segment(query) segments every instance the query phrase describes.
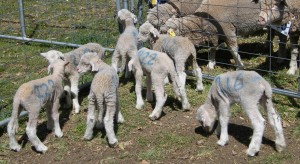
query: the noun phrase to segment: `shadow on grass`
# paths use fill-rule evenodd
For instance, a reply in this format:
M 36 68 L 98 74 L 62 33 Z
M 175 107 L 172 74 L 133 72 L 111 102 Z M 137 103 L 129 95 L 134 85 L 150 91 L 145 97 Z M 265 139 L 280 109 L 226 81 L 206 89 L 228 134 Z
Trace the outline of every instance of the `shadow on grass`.
M 250 137 L 252 136 L 253 132 L 252 128 L 246 126 L 234 124 L 230 123 L 228 129 L 228 134 L 233 137 L 239 142 L 243 144 L 248 147 L 248 146 L 250 143 Z M 200 125 L 199 127 L 195 128 L 195 133 L 199 134 L 205 137 L 208 137 L 212 135 L 213 134 L 215 134 L 214 131 L 210 133 L 205 132 Z M 263 137 L 262 140 L 262 144 L 265 144 L 271 146 L 276 151 L 275 142 L 267 138 Z M 217 122 L 215 125 L 215 129 L 216 127 Z

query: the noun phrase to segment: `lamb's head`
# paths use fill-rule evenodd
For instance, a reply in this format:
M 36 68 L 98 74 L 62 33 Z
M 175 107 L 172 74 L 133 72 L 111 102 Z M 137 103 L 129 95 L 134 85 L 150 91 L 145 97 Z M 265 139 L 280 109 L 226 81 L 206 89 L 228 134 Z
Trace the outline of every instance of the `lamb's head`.
M 207 132 L 211 132 L 213 130 L 214 126 L 217 116 L 216 110 L 215 109 L 213 105 L 205 103 L 199 107 L 197 111 L 196 118 L 202 126 L 203 129 Z
M 170 29 L 177 35 L 179 35 L 179 30 L 180 26 L 179 28 L 181 21 L 180 23 L 179 18 L 169 18 L 165 23 L 162 27 L 161 25 L 160 32 L 162 34 L 167 34 Z
M 81 58 L 79 63 L 77 67 L 77 71 L 80 73 L 84 73 L 94 71 L 98 71 L 98 70 L 95 65 L 98 61 L 101 61 L 100 57 L 96 54 L 98 53 L 92 52 L 88 52 L 84 54 Z
M 139 28 L 139 33 L 137 37 L 137 39 L 139 43 L 143 43 L 157 38 L 159 34 L 158 30 L 151 24 L 147 21 L 146 22 L 142 24 Z
M 259 16 L 258 21 L 257 23 L 261 25 L 266 25 L 270 23 L 273 23 L 282 19 L 284 14 L 284 9 L 287 5 L 288 7 L 286 0 L 252 0 L 252 2 L 259 3 L 260 3 L 260 12 Z
M 49 51 L 44 53 L 40 53 L 40 55 L 46 58 L 50 64 L 59 59 L 60 59 L 64 60 L 65 58 L 63 53 L 59 51 L 55 50 L 51 50 Z
M 48 72 L 49 72 L 54 75 L 63 75 L 65 72 L 65 68 L 69 63 L 70 62 L 60 59 L 56 60 L 53 63 L 49 64 L 48 68 Z
M 124 28 L 125 28 L 126 22 L 129 18 L 130 21 L 131 19 L 134 24 L 138 23 L 137 22 L 137 17 L 132 13 L 128 10 L 126 9 L 122 9 L 118 11 L 117 18 L 118 22 L 121 23 Z

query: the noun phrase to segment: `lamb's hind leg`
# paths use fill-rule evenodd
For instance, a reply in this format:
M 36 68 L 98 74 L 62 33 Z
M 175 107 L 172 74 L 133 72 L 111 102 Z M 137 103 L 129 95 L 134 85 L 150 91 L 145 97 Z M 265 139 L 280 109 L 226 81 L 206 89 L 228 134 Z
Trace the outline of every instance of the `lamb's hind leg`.
M 286 143 L 285 140 L 282 126 L 281 121 L 281 119 L 279 115 L 275 110 L 273 106 L 272 100 L 270 99 L 263 98 L 261 101 L 261 104 L 264 108 L 267 113 L 269 122 L 275 133 L 276 138 L 275 142 L 276 146 L 276 150 L 279 152 L 284 151 L 282 150 L 286 147 Z
M 155 120 L 159 118 L 161 116 L 162 108 L 163 107 L 165 102 L 167 98 L 167 96 L 164 92 L 164 87 L 163 83 L 164 77 L 160 77 L 156 75 L 152 75 L 152 82 L 154 86 L 155 89 L 156 103 L 155 107 L 153 111 L 149 116 L 149 117 L 151 120 Z
M 39 110 L 37 110 L 37 107 L 32 107 L 32 108 L 28 110 L 29 114 L 28 117 L 28 121 L 26 129 L 26 133 L 30 142 L 32 143 L 36 150 L 36 151 L 40 152 L 45 153 L 48 149 L 40 140 L 37 136 L 36 134 L 37 130 L 37 124 L 39 112 Z
M 96 99 L 94 94 L 90 94 L 88 97 L 89 101 L 88 111 L 87 115 L 86 126 L 86 130 L 84 135 L 84 139 L 89 140 L 91 140 L 93 136 L 93 129 L 96 123 L 96 117 L 95 112 L 96 108 Z M 97 102 L 97 103 L 101 103 L 102 102 Z M 98 109 L 101 110 L 105 110 L 103 109 Z
M 265 121 L 260 112 L 259 111 L 257 103 L 256 104 L 254 100 L 253 102 L 248 101 L 247 104 L 242 104 L 242 108 L 244 109 L 250 120 L 253 128 L 253 135 L 251 141 L 247 150 L 247 155 L 250 156 L 255 156 L 256 154 L 260 149 L 260 148 L 262 141 L 263 134 L 265 126 Z
M 205 88 L 203 88 L 202 77 L 202 73 L 201 69 L 197 63 L 196 58 L 194 58 L 192 59 L 193 67 L 193 71 L 197 78 L 197 91 L 201 91 Z
M 79 113 L 80 109 L 80 107 L 78 99 L 78 91 L 79 91 L 78 87 L 79 77 L 81 75 L 77 74 L 75 75 L 71 77 L 70 76 L 71 87 L 71 91 L 74 97 L 73 97 L 72 101 L 73 105 L 73 109 L 75 110 L 75 113 Z
M 110 96 L 109 99 L 106 99 L 106 111 L 104 119 L 104 124 L 106 133 L 108 140 L 110 146 L 113 147 L 117 146 L 118 142 L 118 141 L 115 134 L 114 129 L 114 117 L 116 113 L 116 96 Z
M 63 133 L 60 127 L 59 118 L 59 114 L 58 110 L 60 106 L 59 103 L 59 99 L 55 99 L 57 100 L 54 102 L 53 101 L 52 113 L 52 117 L 54 124 L 54 131 L 56 136 L 60 138 L 63 136 Z
M 299 36 L 296 37 L 294 36 L 290 38 L 291 46 L 291 58 L 289 66 L 290 66 L 289 70 L 288 70 L 287 74 L 294 75 L 296 73 L 298 66 L 297 67 L 298 52 L 299 54 L 298 47 L 298 42 Z
M 220 102 L 219 105 L 218 109 L 219 113 L 219 127 L 217 129 L 221 132 L 216 132 L 220 134 L 220 138 L 217 143 L 218 145 L 223 146 L 227 144 L 229 139 L 228 134 L 228 129 L 229 115 L 229 111 L 230 105 L 228 103 L 224 102 Z
M 7 133 L 9 137 L 9 144 L 11 149 L 15 151 L 20 151 L 21 147 L 18 143 L 16 139 L 15 134 L 18 128 L 19 109 L 19 107 L 14 107 L 10 121 L 7 126 Z

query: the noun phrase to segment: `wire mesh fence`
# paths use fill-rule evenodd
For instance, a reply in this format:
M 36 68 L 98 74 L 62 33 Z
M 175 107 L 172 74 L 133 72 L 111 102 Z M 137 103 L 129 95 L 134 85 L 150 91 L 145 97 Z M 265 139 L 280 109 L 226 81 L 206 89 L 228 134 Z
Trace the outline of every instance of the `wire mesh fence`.
M 119 34 L 119 27 L 114 17 L 118 8 L 122 8 L 127 5 L 129 9 L 141 17 L 141 22 L 145 21 L 146 12 L 148 8 L 142 0 L 134 1 L 74 0 L 61 0 L 49 1 L 45 0 L 33 1 L 24 1 L 20 0 L 17 2 L 11 2 L 1 1 L 0 4 L 0 75 L 0 120 L 7 118 L 10 114 L 13 96 L 18 87 L 23 83 L 47 75 L 47 61 L 38 54 L 52 49 L 56 49 L 63 52 L 67 52 L 80 45 L 90 42 L 95 42 L 99 43 L 109 50 L 107 58 L 109 63 L 109 56 L 115 45 Z M 287 75 L 290 60 L 289 49 L 287 49 L 283 56 L 276 56 L 279 45 L 278 34 L 273 41 L 268 41 L 271 37 L 263 28 L 255 23 L 246 21 L 258 18 L 259 5 L 246 0 L 231 0 L 230 3 L 214 5 L 215 4 L 206 4 L 207 12 L 224 11 L 229 12 L 221 14 L 221 20 L 213 21 L 217 27 L 228 25 L 235 33 L 218 33 L 220 41 L 224 42 L 224 38 L 228 37 L 230 41 L 233 37 L 237 38 L 238 48 L 230 50 L 228 44 L 217 45 L 216 54 L 216 67 L 212 70 L 206 67 L 210 58 L 212 47 L 211 42 L 203 42 L 197 45 L 198 49 L 198 61 L 204 73 L 204 78 L 211 79 L 216 75 L 227 71 L 236 69 L 235 63 L 232 60 L 232 53 L 238 53 L 241 57 L 246 69 L 257 71 L 271 82 L 275 93 L 283 94 L 288 96 L 299 97 L 298 90 L 298 71 L 293 75 Z M 183 0 L 180 0 L 180 5 L 174 8 L 179 17 L 186 16 L 184 12 L 180 12 L 187 4 L 200 5 L 201 1 L 194 1 L 189 3 Z M 217 18 L 217 15 L 201 15 L 209 20 Z M 204 32 L 198 29 L 190 29 L 190 31 L 184 31 L 181 28 L 181 32 Z M 90 77 L 82 77 L 81 84 L 88 81 Z M 154 7 L 158 13 L 158 6 L 164 4 L 160 4 Z M 141 14 L 142 6 L 143 3 L 144 9 L 143 15 Z M 281 64 L 277 63 L 277 59 L 281 59 Z M 179 26 L 183 29 L 183 23 Z M 287 47 L 292 46 L 289 43 Z M 173 3 L 170 7 L 174 7 Z

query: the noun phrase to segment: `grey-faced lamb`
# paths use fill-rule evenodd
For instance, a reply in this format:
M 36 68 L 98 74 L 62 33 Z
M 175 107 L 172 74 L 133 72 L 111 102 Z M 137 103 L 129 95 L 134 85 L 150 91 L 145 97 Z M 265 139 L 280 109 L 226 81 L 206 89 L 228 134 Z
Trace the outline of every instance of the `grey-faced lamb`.
M 162 4 L 159 4 L 153 8 L 148 10 L 146 20 L 150 23 L 156 28 L 159 29 L 160 26 L 164 25 L 167 20 L 173 16 L 177 17 L 181 17 L 186 15 L 193 14 L 201 4 L 202 0 L 171 0 L 166 3 Z
M 156 98 L 156 103 L 155 108 L 149 116 L 150 120 L 156 120 L 161 116 L 162 108 L 167 98 L 167 96 L 164 90 L 164 80 L 167 76 L 171 79 L 173 86 L 173 90 L 178 98 L 182 103 L 183 110 L 187 110 L 191 108 L 186 95 L 185 86 L 181 83 L 175 70 L 174 63 L 167 54 L 145 48 L 141 48 L 138 52 L 137 55 L 130 60 L 128 65 L 130 70 L 133 70 L 135 77 L 136 83 L 135 87 L 136 97 L 137 95 L 136 108 L 140 109 L 145 105 L 143 100 L 141 91 L 142 87 L 142 83 L 143 73 L 145 73 L 147 77 L 147 92 L 146 97 L 148 101 L 153 101 L 153 95 L 151 90 L 151 86 L 153 85 Z
M 298 43 L 300 32 L 300 25 L 299 21 L 300 13 L 299 9 L 300 7 L 300 1 L 296 0 L 261 0 L 260 2 L 259 0 L 260 6 L 260 12 L 258 18 L 256 19 L 258 24 L 263 26 L 275 24 L 276 25 L 282 25 L 288 22 L 289 21 L 293 22 L 292 23 L 289 33 L 290 40 L 291 46 L 291 58 L 289 66 L 289 71 L 288 69 L 287 74 L 289 74 L 294 75 L 296 72 L 298 68 L 297 60 L 299 51 L 298 50 Z M 253 2 L 258 2 L 258 0 L 253 0 Z
M 70 106 L 71 102 L 71 98 L 72 100 L 73 108 L 75 112 L 75 113 L 79 113 L 80 109 L 80 106 L 78 100 L 78 90 L 79 92 L 78 85 L 80 76 L 76 69 L 76 67 L 78 64 L 82 55 L 88 52 L 96 52 L 102 60 L 104 57 L 105 50 L 100 44 L 94 43 L 87 43 L 72 51 L 65 53 L 55 50 L 51 50 L 47 52 L 39 54 L 42 56 L 46 58 L 50 64 L 59 59 L 62 58 L 71 63 L 66 67 L 64 84 L 65 84 L 64 90 L 68 93 L 67 94 L 66 98 L 67 102 L 66 101 L 67 106 Z
M 257 73 L 253 71 L 235 71 L 218 75 L 213 82 L 204 104 L 199 107 L 196 117 L 206 132 L 212 132 L 215 121 L 217 118 L 219 122 L 217 129 L 217 134 L 221 136 L 217 144 L 223 146 L 227 144 L 229 139 L 228 134 L 228 125 L 230 114 L 230 106 L 235 103 L 239 103 L 250 119 L 253 129 L 253 135 L 246 155 L 254 156 L 260 149 L 265 126 L 265 121 L 260 112 L 258 106 L 259 102 L 262 105 L 268 115 L 268 119 L 272 128 L 275 132 L 276 139 L 275 142 L 277 151 L 282 151 L 286 146 L 280 116 L 275 110 L 272 101 L 272 89 L 269 83 Z
M 28 111 L 28 121 L 26 129 L 26 133 L 30 142 L 32 143 L 36 150 L 36 151 L 44 153 L 49 149 L 44 145 L 36 135 L 38 119 L 39 114 L 42 109 L 42 107 L 46 107 L 47 117 L 47 129 L 52 131 L 54 127 L 55 135 L 59 138 L 63 136 L 63 132 L 61 130 L 59 122 L 59 114 L 58 110 L 60 106 L 60 98 L 63 92 L 63 85 L 64 71 L 69 62 L 61 60 L 57 60 L 48 66 L 50 67 L 48 68 L 53 69 L 52 75 L 49 75 L 40 79 L 33 80 L 23 84 L 20 86 L 15 95 L 13 101 L 13 106 L 11 118 L 7 126 L 7 131 L 9 138 L 9 144 L 11 149 L 16 151 L 20 151 L 21 147 L 18 143 L 15 136 L 19 124 L 18 121 L 20 110 L 23 108 Z
M 127 64 L 131 57 L 135 55 L 137 52 L 137 39 L 138 31 L 135 26 L 136 18 L 136 16 L 126 9 L 121 9 L 123 10 L 118 11 L 118 20 L 125 28 L 123 33 L 119 36 L 114 52 L 112 56 L 112 66 L 117 72 L 123 72 Z M 118 71 L 118 67 L 119 61 L 121 58 L 121 67 L 119 71 Z M 126 70 L 125 78 L 129 76 L 129 73 L 127 69 Z
M 183 85 L 185 85 L 186 78 L 185 67 L 186 62 L 192 63 L 193 69 L 193 71 L 197 78 L 197 90 L 202 91 L 203 89 L 202 77 L 202 73 L 200 68 L 197 63 L 196 58 L 196 54 L 197 56 L 196 50 L 192 42 L 186 37 L 177 36 L 175 37 L 170 37 L 169 35 L 165 34 L 159 34 L 158 30 L 151 24 L 149 22 L 145 22 L 144 24 L 139 27 L 138 42 L 148 42 L 153 50 L 164 52 L 168 54 L 174 61 L 176 70 L 179 76 L 180 80 Z
M 108 140 L 110 146 L 115 147 L 118 143 L 114 130 L 114 119 L 116 115 L 117 122 L 121 123 L 125 121 L 119 109 L 118 87 L 119 83 L 119 78 L 116 71 L 110 66 L 101 60 L 99 56 L 95 53 L 87 53 L 82 56 L 80 61 L 77 67 L 79 73 L 91 72 L 95 73 L 94 77 L 92 81 L 90 92 L 88 97 L 89 101 L 87 117 L 86 125 L 87 124 L 86 130 L 84 135 L 84 139 L 88 140 L 92 139 L 93 135 L 93 129 L 95 126 L 99 128 L 103 127 L 103 123 L 105 129 Z

